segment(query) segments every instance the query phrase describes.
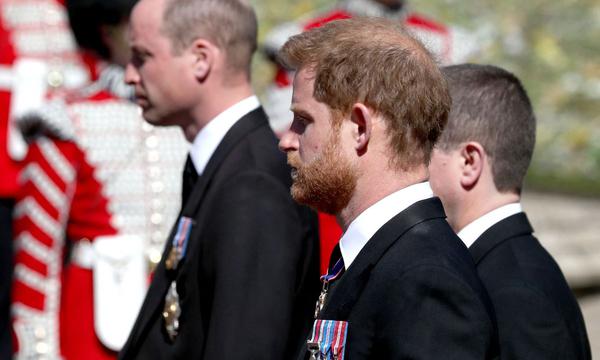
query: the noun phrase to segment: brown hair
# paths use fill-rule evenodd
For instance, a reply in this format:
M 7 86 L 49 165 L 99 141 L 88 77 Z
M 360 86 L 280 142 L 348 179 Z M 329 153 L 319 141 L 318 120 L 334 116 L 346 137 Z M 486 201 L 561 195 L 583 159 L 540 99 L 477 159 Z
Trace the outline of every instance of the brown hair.
M 530 101 L 520 81 L 511 73 L 498 67 L 486 65 L 463 64 L 444 68 L 443 73 L 447 78 L 453 103 L 447 127 L 440 138 L 438 146 L 441 150 L 448 151 L 467 141 L 477 141 L 483 146 L 490 160 L 494 183 L 497 189 L 502 192 L 511 191 L 520 193 L 523 181 L 531 160 L 535 143 L 536 121 Z
M 280 61 L 290 69 L 297 70 L 308 68 L 315 73 L 314 94 L 315 99 L 328 105 L 335 114 L 348 115 L 354 103 L 361 102 L 385 119 L 389 133 L 389 139 L 393 154 L 391 161 L 402 170 L 428 163 L 433 146 L 446 123 L 450 102 L 445 80 L 428 51 L 396 22 L 377 18 L 353 18 L 331 22 L 319 28 L 294 36 L 285 44 L 280 52 Z
M 188 46 L 196 39 L 201 37 L 207 39 L 226 52 L 228 66 L 230 70 L 246 72 L 249 76 L 252 56 L 257 47 L 257 22 L 256 15 L 252 7 L 245 0 L 168 0 L 164 14 L 162 31 L 172 40 L 174 53 L 179 53 Z

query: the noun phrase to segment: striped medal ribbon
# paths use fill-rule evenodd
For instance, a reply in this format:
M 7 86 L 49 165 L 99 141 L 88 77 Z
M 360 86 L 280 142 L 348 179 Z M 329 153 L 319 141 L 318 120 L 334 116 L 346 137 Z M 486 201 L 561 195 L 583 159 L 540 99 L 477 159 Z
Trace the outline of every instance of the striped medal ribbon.
M 176 270 L 180 262 L 185 256 L 188 242 L 190 234 L 192 228 L 193 220 L 187 217 L 180 217 L 177 227 L 177 231 L 175 235 L 172 240 L 172 246 L 170 251 L 165 262 L 165 266 L 167 270 Z
M 311 337 L 307 343 L 308 349 L 311 355 L 311 360 L 343 360 L 344 358 L 348 327 L 348 321 L 343 321 L 316 319 L 313 326 Z

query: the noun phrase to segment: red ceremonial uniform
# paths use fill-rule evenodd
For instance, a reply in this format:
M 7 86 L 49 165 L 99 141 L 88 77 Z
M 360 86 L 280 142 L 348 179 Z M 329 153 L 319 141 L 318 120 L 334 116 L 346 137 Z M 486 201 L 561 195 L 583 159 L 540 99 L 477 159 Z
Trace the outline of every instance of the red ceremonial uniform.
M 0 198 L 12 198 L 17 189 L 16 178 L 17 180 L 18 166 L 9 155 L 8 143 L 9 123 L 10 102 L 11 94 L 10 89 L 9 70 L 14 60 L 14 53 L 8 32 L 4 27 L 2 19 L 0 17 L 0 146 L 0 172 L 2 172 L 2 181 L 0 181 Z
M 12 310 L 17 356 L 22 358 L 39 357 L 54 359 L 113 359 L 124 342 L 144 297 L 149 263 L 144 260 L 158 263 L 169 229 L 180 208 L 181 175 L 188 145 L 178 128 L 156 128 L 143 121 L 139 107 L 113 94 L 122 90 L 122 69 L 109 67 L 100 72 L 98 81 L 68 97 L 53 100 L 41 109 L 19 119 L 21 127 L 38 131 L 26 157 L 20 183 L 21 189 L 14 210 L 14 231 L 17 250 Z
M 411 33 L 423 43 L 442 64 L 448 64 L 462 62 L 472 55 L 476 48 L 471 40 L 459 29 L 446 26 L 417 13 L 409 11 L 406 7 L 396 10 L 392 10 L 372 0 L 345 0 L 337 3 L 335 7 L 328 11 L 307 17 L 291 23 L 287 23 L 277 27 L 267 36 L 263 46 L 267 54 L 275 54 L 288 38 L 294 35 L 320 26 L 331 21 L 345 19 L 355 16 L 372 16 L 392 18 L 402 22 Z M 280 134 L 289 128 L 293 116 L 289 109 L 292 96 L 292 84 L 293 74 L 278 65 L 272 82 L 266 90 L 264 105 L 274 131 Z M 333 216 L 320 213 L 321 269 L 322 273 L 326 272 L 331 251 L 339 239 L 342 233 Z
M 65 88 L 73 88 L 81 86 L 90 81 L 92 63 L 86 64 L 76 51 L 76 46 L 69 29 L 66 13 L 61 0 L 0 0 L 0 170 L 3 175 L 0 184 L 0 198 L 13 198 L 17 190 L 17 176 L 19 169 L 18 161 L 25 156 L 26 148 L 14 126 L 11 115 L 39 105 L 47 93 Z M 35 89 L 30 88 L 35 82 Z

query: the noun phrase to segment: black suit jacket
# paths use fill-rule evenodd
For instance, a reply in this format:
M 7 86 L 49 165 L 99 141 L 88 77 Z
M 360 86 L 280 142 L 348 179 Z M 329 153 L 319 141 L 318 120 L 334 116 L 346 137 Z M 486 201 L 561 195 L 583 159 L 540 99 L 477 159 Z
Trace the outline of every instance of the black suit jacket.
M 349 322 L 345 354 L 345 360 L 370 359 L 488 359 L 497 355 L 497 340 L 491 305 L 477 276 L 473 261 L 466 247 L 456 236 L 445 220 L 445 214 L 438 197 L 417 202 L 397 215 L 376 232 L 339 280 L 333 284 L 329 296 L 319 318 L 330 320 L 343 320 Z
M 559 267 L 550 255 L 532 235 L 533 230 L 525 214 L 519 213 L 502 220 L 483 233 L 469 249 L 477 265 L 477 270 L 492 300 L 497 316 L 502 359 L 562 359 L 591 359 L 590 348 L 583 319 L 578 305 Z
M 175 275 L 165 271 L 165 255 L 157 268 L 150 288 L 138 318 L 127 342 L 120 354 L 120 359 L 277 359 L 289 359 L 296 355 L 310 327 L 310 319 L 319 290 L 318 275 L 318 246 L 316 214 L 306 208 L 296 205 L 290 195 L 291 178 L 284 154 L 277 149 L 277 141 L 262 109 L 258 109 L 241 118 L 228 132 L 211 158 L 182 211 L 182 215 L 194 219 L 186 255 Z M 176 280 L 182 310 L 179 333 L 174 342 L 169 341 L 165 331 L 162 316 L 165 295 L 172 280 Z M 172 233 L 165 249 L 166 255 L 171 247 Z

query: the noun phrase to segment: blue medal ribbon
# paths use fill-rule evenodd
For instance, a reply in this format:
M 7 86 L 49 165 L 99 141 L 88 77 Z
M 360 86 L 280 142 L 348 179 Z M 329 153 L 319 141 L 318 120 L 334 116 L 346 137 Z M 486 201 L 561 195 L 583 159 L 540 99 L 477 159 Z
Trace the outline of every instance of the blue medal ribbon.
M 181 217 L 179 220 L 178 226 L 176 234 L 173 238 L 172 243 L 172 247 L 176 250 L 177 258 L 177 263 L 184 258 L 186 254 L 188 241 L 190 236 L 193 220 L 187 217 Z
M 324 275 L 323 274 L 320 278 L 323 283 L 328 283 L 336 279 L 340 276 L 344 269 L 344 263 L 343 258 L 340 258 L 334 265 L 332 269 L 331 270 L 331 274 L 328 270 L 328 273 Z

